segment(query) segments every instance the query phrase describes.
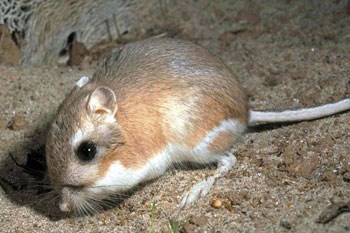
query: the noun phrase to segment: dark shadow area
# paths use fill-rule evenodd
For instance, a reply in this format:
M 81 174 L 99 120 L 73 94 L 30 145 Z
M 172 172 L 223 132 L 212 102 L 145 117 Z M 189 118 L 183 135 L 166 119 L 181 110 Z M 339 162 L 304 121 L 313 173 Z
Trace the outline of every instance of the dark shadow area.
M 44 145 L 42 142 L 38 142 L 34 137 L 31 143 L 28 144 L 24 147 L 28 148 L 28 153 L 26 154 L 25 163 L 18 162 L 17 160 L 24 161 L 22 158 L 18 159 L 19 157 L 15 151 L 10 152 L 3 163 L 3 165 L 0 169 L 0 184 L 10 200 L 17 205 L 24 206 L 28 206 L 40 214 L 45 216 L 52 220 L 58 220 L 65 216 L 60 211 L 58 207 L 58 196 L 51 190 L 46 177 L 46 167 L 44 149 Z M 33 145 L 34 149 L 29 149 L 30 145 Z M 18 148 L 17 146 L 13 148 Z
M 217 163 L 213 162 L 214 163 L 207 163 L 207 164 L 191 162 L 179 162 L 181 163 L 176 163 L 172 164 L 168 170 L 179 170 L 186 171 L 197 170 L 210 169 L 214 169 L 217 167 Z
M 270 123 L 264 124 L 253 126 L 249 126 L 247 130 L 247 133 L 251 132 L 255 132 L 257 133 L 270 130 L 276 129 L 288 126 L 294 125 L 301 122 L 289 122 L 287 123 Z
M 68 54 L 72 47 L 72 45 L 76 37 L 76 33 L 74 32 L 72 32 L 67 38 L 66 44 L 64 48 L 59 52 L 59 56 L 63 56 L 67 54 Z

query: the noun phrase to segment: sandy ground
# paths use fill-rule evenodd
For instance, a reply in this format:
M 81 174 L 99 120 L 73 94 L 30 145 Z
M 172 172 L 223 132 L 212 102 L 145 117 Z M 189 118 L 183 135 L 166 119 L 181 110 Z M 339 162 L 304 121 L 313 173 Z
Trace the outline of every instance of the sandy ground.
M 86 62 L 77 67 L 23 67 L 0 64 L 0 185 L 0 232 L 234 232 L 350 232 L 350 213 L 336 214 L 350 209 L 350 112 L 314 121 L 285 125 L 275 125 L 251 129 L 234 148 L 238 161 L 237 166 L 217 181 L 208 196 L 202 198 L 190 208 L 179 210 L 177 205 L 182 194 L 198 181 L 210 175 L 215 171 L 214 167 L 198 169 L 172 169 L 158 179 L 141 186 L 116 205 L 92 216 L 79 217 L 64 215 L 58 211 L 57 200 L 46 193 L 35 178 L 14 162 L 34 168 L 41 168 L 34 162 L 43 157 L 42 147 L 45 141 L 45 130 L 56 109 L 76 80 L 85 75 L 91 76 L 95 63 Z M 148 32 L 172 32 L 174 36 L 189 39 L 205 47 L 223 59 L 232 69 L 247 91 L 252 108 L 260 110 L 294 108 L 320 104 L 342 99 L 350 96 L 350 10 L 343 1 L 325 1 L 306 4 L 302 1 L 222 1 L 215 3 L 205 0 L 182 4 L 173 0 L 171 8 L 166 9 L 166 19 L 161 18 Z M 212 208 L 211 201 L 218 199 L 224 203 L 220 209 Z

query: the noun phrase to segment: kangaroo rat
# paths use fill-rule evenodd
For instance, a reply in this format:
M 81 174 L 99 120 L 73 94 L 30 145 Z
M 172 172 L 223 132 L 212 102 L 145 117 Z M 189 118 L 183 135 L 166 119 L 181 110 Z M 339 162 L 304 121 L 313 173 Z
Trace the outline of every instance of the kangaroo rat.
M 219 59 L 203 48 L 186 41 L 171 39 L 150 39 L 127 45 L 105 60 L 90 79 L 86 77 L 81 78 L 60 106 L 48 132 L 46 148 L 46 156 L 49 178 L 52 184 L 61 194 L 60 210 L 64 211 L 83 210 L 113 194 L 127 190 L 144 181 L 160 176 L 174 162 L 190 161 L 203 164 L 217 162 L 218 166 L 215 175 L 197 184 L 182 197 L 181 206 L 189 204 L 208 192 L 216 179 L 235 164 L 236 160 L 230 149 L 248 126 L 264 123 L 308 120 L 326 116 L 350 109 L 350 98 L 318 107 L 285 112 L 261 112 L 249 110 L 246 97 L 241 87 L 228 67 Z

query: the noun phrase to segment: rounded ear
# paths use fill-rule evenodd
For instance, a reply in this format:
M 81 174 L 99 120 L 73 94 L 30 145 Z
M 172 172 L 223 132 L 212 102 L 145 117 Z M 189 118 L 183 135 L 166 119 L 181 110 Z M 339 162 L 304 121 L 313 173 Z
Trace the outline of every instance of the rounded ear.
M 90 113 L 103 114 L 111 114 L 114 116 L 117 111 L 117 99 L 115 94 L 113 90 L 107 87 L 100 87 L 96 89 L 95 89 L 93 93 L 90 96 L 88 102 L 88 110 Z

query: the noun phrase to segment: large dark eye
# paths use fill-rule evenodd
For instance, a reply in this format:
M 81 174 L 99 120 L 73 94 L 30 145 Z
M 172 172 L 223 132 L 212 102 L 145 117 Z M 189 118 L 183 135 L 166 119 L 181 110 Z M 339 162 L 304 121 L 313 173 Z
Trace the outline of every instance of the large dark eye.
M 76 152 L 77 155 L 80 160 L 85 161 L 89 161 L 95 158 L 96 154 L 96 148 L 95 144 L 91 141 L 84 141 L 86 142 L 82 142 L 78 148 L 78 149 Z

